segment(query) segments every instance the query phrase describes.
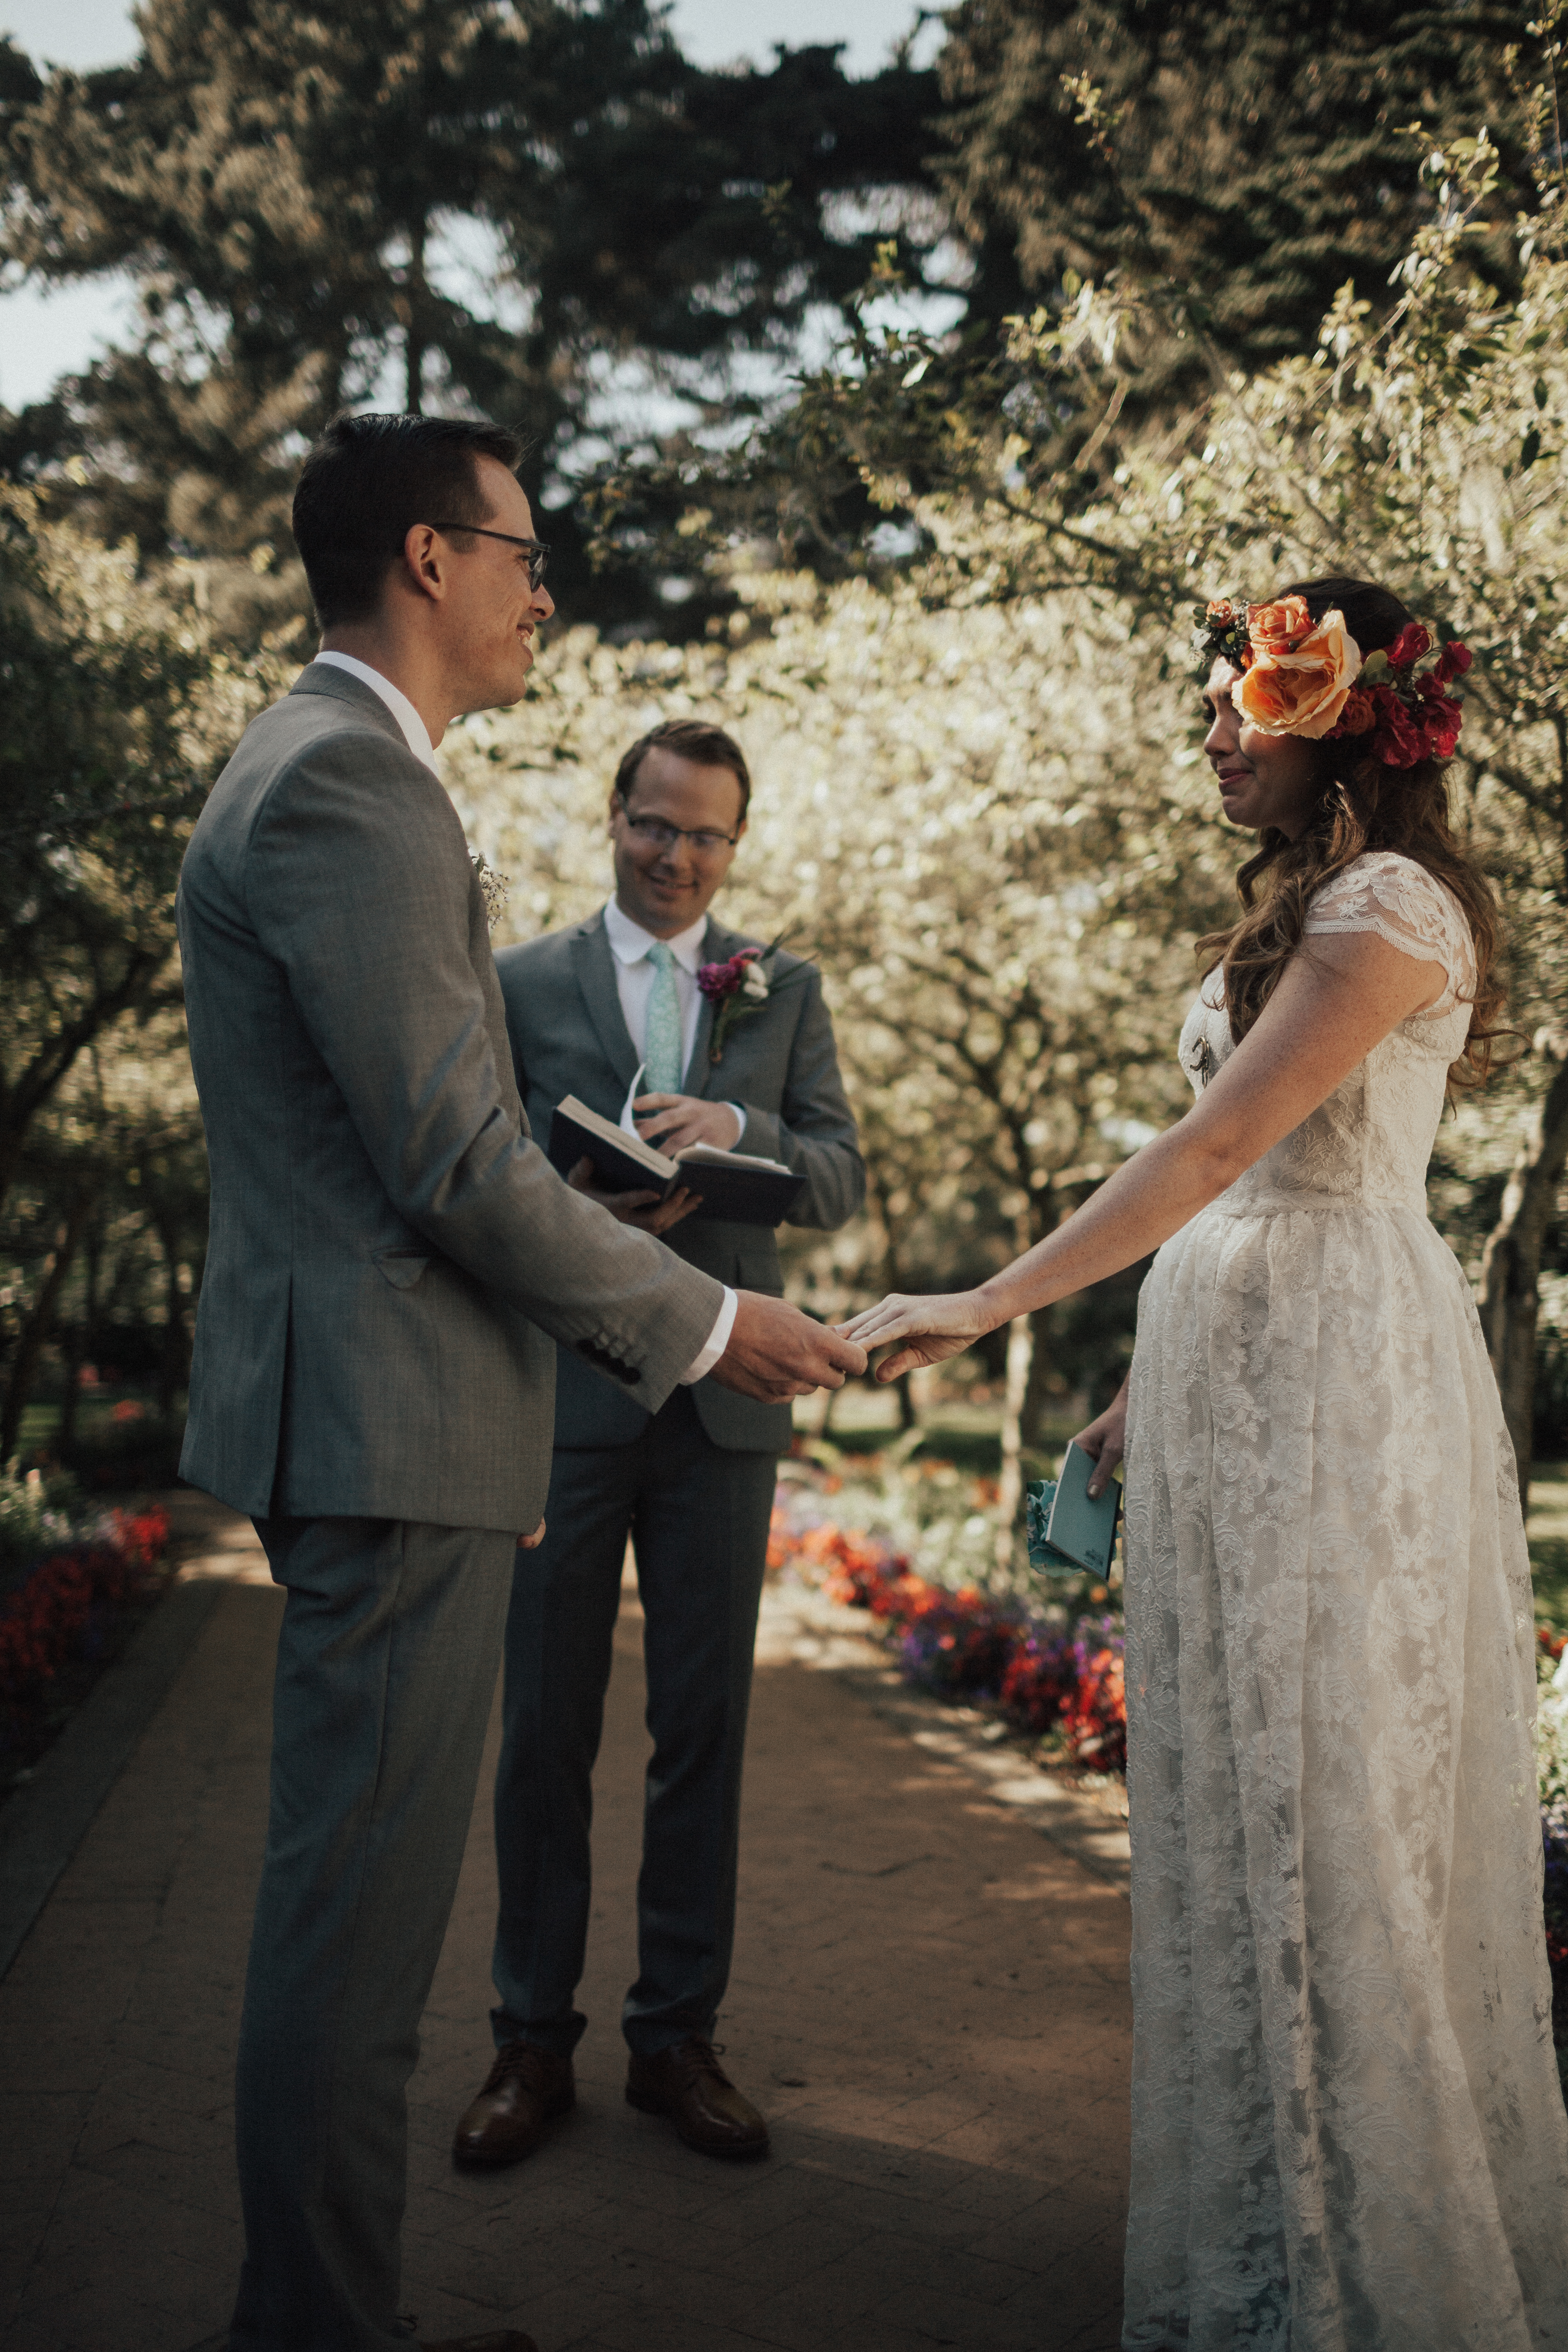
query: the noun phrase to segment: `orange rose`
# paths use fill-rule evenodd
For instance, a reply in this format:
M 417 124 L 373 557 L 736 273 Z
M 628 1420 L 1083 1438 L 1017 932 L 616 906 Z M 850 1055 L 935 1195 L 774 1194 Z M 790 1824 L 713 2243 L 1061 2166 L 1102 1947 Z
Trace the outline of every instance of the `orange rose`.
M 1346 630 L 1342 614 L 1333 610 L 1290 651 L 1273 656 L 1263 651 L 1233 689 L 1233 702 L 1247 723 L 1265 734 L 1321 738 L 1333 727 L 1344 709 L 1362 663 L 1361 652 Z
M 1358 736 L 1369 732 L 1376 722 L 1376 707 L 1370 692 L 1353 687 L 1347 697 L 1338 722 L 1341 733 L 1346 737 Z
M 1258 656 L 1275 656 L 1294 651 L 1297 641 L 1307 635 L 1312 625 L 1305 598 L 1298 593 L 1247 608 L 1248 636 Z

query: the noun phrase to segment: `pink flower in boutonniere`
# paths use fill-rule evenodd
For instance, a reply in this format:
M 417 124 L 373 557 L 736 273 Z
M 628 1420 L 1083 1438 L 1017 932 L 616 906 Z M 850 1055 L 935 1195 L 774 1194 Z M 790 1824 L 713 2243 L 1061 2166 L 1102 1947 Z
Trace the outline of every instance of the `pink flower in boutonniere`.
M 759 1010 L 769 1001 L 774 975 L 763 967 L 782 942 L 776 939 L 768 948 L 745 948 L 728 960 L 700 966 L 697 975 L 699 989 L 714 1005 L 715 1011 L 709 1058 L 714 1066 L 721 1061 L 727 1032 L 734 1021 Z

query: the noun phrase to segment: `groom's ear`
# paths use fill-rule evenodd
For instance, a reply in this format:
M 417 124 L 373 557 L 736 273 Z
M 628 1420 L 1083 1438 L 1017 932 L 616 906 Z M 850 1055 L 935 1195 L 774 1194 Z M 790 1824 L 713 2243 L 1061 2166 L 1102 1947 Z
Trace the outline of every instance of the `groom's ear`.
M 446 552 L 439 536 L 428 524 L 413 525 L 405 535 L 401 569 L 402 583 L 413 593 L 440 602 L 447 592 Z

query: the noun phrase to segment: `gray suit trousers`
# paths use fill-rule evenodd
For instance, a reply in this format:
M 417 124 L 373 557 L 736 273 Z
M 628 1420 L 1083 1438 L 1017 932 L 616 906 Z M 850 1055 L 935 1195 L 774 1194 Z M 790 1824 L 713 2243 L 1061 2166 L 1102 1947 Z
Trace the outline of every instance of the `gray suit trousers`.
M 590 1904 L 591 1775 L 597 1754 L 627 1535 L 634 1542 L 645 1623 L 648 1727 L 654 1742 L 646 1784 L 643 1861 L 638 1885 L 638 1979 L 626 1998 L 622 2028 L 633 2050 L 649 2055 L 692 2034 L 710 2037 L 727 1983 L 734 1927 L 741 1782 L 756 1623 L 776 1474 L 773 1454 L 720 1448 L 706 1433 L 688 1389 L 679 1389 L 633 1444 L 555 1451 L 542 1546 L 517 1555 L 506 1634 L 505 1736 L 494 1796 L 500 1901 L 492 1974 L 500 2002 L 491 2012 L 497 2044 L 520 2037 L 568 2055 L 586 2023 L 574 2003 L 584 1958 Z
M 269 1518 L 256 1522 L 276 1580 L 289 1590 L 276 1671 L 270 1815 L 247 1979 L 237 2077 L 236 2128 L 247 2249 L 230 2337 L 236 2352 L 408 2352 L 409 2336 L 397 2322 L 400 2226 L 405 2199 L 407 2082 L 418 2057 L 418 2028 L 455 1895 L 500 1657 L 514 1547 L 511 1534 L 374 1518 Z

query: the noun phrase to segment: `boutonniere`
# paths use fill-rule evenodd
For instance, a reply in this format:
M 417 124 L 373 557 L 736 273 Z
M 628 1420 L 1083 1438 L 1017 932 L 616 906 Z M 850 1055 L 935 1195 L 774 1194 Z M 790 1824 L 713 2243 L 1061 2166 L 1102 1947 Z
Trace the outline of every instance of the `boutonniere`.
M 698 987 L 715 1008 L 709 1058 L 715 1066 L 721 1062 L 726 1038 L 733 1022 L 763 1008 L 773 992 L 774 973 L 766 967 L 782 943 L 782 936 L 766 948 L 746 948 L 726 961 L 702 965 L 697 974 Z
M 470 857 L 485 905 L 489 929 L 493 931 L 504 912 L 510 887 L 510 878 L 499 873 L 489 866 L 481 852 L 470 851 Z

